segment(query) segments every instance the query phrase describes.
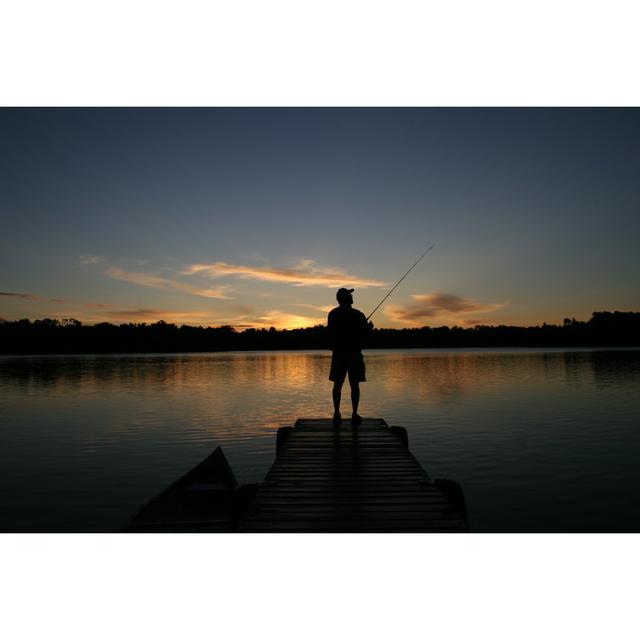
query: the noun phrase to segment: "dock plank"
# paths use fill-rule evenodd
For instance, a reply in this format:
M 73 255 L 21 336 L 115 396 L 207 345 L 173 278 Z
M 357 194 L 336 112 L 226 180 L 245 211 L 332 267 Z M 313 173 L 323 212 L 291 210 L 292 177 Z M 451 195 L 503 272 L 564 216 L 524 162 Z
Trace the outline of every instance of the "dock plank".
M 238 529 L 244 532 L 460 532 L 469 530 L 467 525 L 408 449 L 396 436 L 382 418 L 366 418 L 361 425 L 354 427 L 347 422 L 335 428 L 330 420 L 317 418 L 298 420 L 286 440 Z

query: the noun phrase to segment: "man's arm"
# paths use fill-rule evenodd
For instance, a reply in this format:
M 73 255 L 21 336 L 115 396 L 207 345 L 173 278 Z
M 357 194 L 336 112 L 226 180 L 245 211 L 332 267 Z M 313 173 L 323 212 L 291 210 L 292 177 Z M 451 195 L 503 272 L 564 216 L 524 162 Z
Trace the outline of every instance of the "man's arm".
M 363 340 L 369 337 L 370 333 L 373 328 L 373 323 L 367 320 L 365 315 L 361 311 L 360 313 L 361 331 L 361 335 Z
M 328 336 L 329 348 L 334 350 L 335 342 L 335 318 L 333 313 L 329 312 L 327 320 Z

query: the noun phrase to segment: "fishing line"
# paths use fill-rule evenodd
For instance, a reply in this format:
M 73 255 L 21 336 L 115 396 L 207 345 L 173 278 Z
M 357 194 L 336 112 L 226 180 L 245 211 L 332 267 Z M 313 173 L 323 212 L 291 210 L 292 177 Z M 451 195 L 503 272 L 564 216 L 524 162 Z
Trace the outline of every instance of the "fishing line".
M 400 279 L 391 289 L 386 295 L 367 317 L 367 322 L 377 310 L 392 293 L 397 287 L 411 271 L 422 259 L 427 253 L 433 249 L 435 245 L 432 245 L 426 249 L 414 263 Z

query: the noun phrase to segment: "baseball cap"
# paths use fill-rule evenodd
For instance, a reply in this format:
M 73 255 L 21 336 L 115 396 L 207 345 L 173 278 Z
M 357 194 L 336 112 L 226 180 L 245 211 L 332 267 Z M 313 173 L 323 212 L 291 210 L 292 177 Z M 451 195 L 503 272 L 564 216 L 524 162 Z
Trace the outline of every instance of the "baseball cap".
M 336 294 L 336 298 L 339 302 L 339 300 L 347 295 L 351 294 L 354 290 L 353 288 L 349 289 L 343 288 L 338 289 L 338 290 Z

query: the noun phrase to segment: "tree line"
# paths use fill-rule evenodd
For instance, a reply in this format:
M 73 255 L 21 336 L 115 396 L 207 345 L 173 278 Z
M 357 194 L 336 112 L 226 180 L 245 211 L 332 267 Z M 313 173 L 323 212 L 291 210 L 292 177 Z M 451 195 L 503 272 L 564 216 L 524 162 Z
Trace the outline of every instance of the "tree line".
M 197 352 L 220 351 L 312 349 L 329 349 L 327 327 L 320 325 L 308 328 L 285 330 L 248 328 L 239 332 L 230 326 L 210 327 L 178 326 L 161 321 L 152 324 L 142 323 L 84 325 L 76 319 L 48 319 L 32 321 L 25 319 L 0 323 L 0 353 L 8 354 Z M 571 347 L 640 346 L 640 312 L 593 312 L 588 322 L 566 318 L 561 326 L 546 324 L 528 327 L 479 325 L 469 328 L 454 326 L 390 329 L 373 329 L 365 348 L 469 348 L 492 347 Z

